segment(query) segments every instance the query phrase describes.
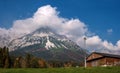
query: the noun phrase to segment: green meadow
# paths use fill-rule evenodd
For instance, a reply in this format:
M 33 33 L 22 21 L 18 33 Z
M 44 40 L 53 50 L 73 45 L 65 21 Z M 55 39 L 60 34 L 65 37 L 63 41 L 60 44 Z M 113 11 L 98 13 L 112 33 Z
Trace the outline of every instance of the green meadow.
M 22 68 L 14 69 L 15 68 L 7 69 L 2 69 L 1 67 L 0 72 L 1 73 L 120 73 L 120 67 L 101 67 L 87 68 L 83 68 L 79 67 L 81 68 L 42 68 L 44 69 L 38 68 L 25 68 L 27 69 Z

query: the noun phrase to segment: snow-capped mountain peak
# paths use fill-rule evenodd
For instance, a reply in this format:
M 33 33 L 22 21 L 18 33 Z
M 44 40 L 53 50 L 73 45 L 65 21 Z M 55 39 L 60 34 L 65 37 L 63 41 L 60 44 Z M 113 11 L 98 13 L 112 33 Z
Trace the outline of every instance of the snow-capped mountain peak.
M 19 49 L 24 47 L 29 46 L 36 44 L 38 44 L 42 46 L 42 48 L 47 48 L 45 49 L 49 50 L 49 48 L 54 48 L 52 47 L 57 48 L 57 46 L 61 47 L 62 46 L 66 47 L 65 46 L 64 44 L 61 45 L 58 43 L 55 42 L 62 42 L 69 41 L 66 37 L 55 33 L 53 30 L 47 27 L 45 28 L 40 28 L 31 33 L 24 36 L 20 38 L 16 39 L 14 39 L 14 40 L 10 42 L 9 47 L 10 47 L 10 51 L 15 51 L 13 50 Z
M 47 27 L 48 28 L 40 28 L 31 33 L 24 36 L 20 38 L 16 39 L 14 39 L 14 40 L 10 42 L 9 47 L 11 51 L 12 54 L 16 53 L 14 54 L 17 55 L 24 55 L 26 53 L 30 53 L 36 56 L 41 57 L 45 59 L 49 59 L 48 60 L 52 59 L 61 60 L 61 59 L 68 60 L 76 60 L 80 61 L 83 57 L 84 53 L 85 55 L 85 50 L 84 50 L 77 45 L 77 44 L 70 40 L 66 37 L 62 35 L 60 35 L 56 33 L 51 29 Z

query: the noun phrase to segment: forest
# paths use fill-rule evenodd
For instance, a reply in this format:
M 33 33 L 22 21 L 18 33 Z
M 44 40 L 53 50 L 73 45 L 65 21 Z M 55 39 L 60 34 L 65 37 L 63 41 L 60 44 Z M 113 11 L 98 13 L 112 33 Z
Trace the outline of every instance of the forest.
M 51 61 L 47 61 L 41 58 L 36 57 L 31 54 L 27 53 L 26 54 L 23 58 L 23 56 L 14 56 L 9 54 L 9 48 L 7 47 L 3 47 L 5 48 L 0 48 L 0 68 L 51 68 L 66 67 L 71 67 L 82 66 L 82 62 L 81 64 L 79 63 L 78 63 L 71 61 L 57 61 L 53 60 Z

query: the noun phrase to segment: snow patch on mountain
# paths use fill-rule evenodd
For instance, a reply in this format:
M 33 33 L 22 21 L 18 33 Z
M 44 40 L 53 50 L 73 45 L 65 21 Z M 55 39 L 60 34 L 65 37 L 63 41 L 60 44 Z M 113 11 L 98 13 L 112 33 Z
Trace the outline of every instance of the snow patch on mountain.
M 49 49 L 49 48 L 53 47 L 57 47 L 53 44 L 55 43 L 50 42 L 49 37 L 47 37 L 47 42 L 45 47 L 48 51 Z

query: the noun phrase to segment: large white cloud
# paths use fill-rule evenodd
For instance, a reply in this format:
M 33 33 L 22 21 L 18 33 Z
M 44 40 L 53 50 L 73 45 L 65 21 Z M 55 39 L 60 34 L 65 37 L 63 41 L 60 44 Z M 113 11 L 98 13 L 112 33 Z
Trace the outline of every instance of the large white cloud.
M 0 36 L 1 38 L 5 37 L 7 38 L 9 38 L 5 36 L 8 35 L 10 40 L 9 41 L 11 40 L 19 37 L 25 35 L 23 34 L 27 34 L 41 27 L 47 26 L 54 29 L 55 31 L 56 29 L 56 32 L 60 34 L 65 35 L 70 39 L 76 42 L 82 47 L 84 48 L 83 39 L 83 38 L 86 34 L 86 33 L 90 35 L 91 34 L 93 33 L 89 33 L 87 26 L 82 22 L 78 19 L 71 19 L 60 17 L 59 14 L 61 12 L 56 11 L 56 7 L 51 7 L 50 5 L 47 5 L 43 6 L 39 8 L 38 9 L 31 18 L 29 18 L 21 20 L 17 20 L 13 22 L 13 27 L 12 27 L 9 29 L 8 30 L 3 28 L 0 28 Z M 92 48 L 97 49 L 101 49 L 103 48 L 113 50 L 120 50 L 120 41 L 117 42 L 116 45 L 114 45 L 111 43 L 105 40 L 103 40 L 98 36 L 96 35 L 95 37 L 94 35 L 90 37 L 86 36 L 87 38 L 87 48 L 94 49 Z
M 29 33 L 37 29 L 38 28 L 46 26 L 48 26 L 55 29 L 56 31 L 64 35 L 66 35 L 66 34 L 70 36 L 74 34 L 75 36 L 84 35 L 85 32 L 87 32 L 87 29 L 85 24 L 78 19 L 70 19 L 59 17 L 59 13 L 60 12 L 56 11 L 56 7 L 51 7 L 50 5 L 46 5 L 46 6 L 41 7 L 34 13 L 33 17 L 22 20 L 18 20 L 14 21 L 13 27 L 10 29 L 13 31 L 18 31 L 15 33 Z
M 95 51 L 99 52 L 97 51 L 101 52 L 105 52 L 109 53 L 120 54 L 120 40 L 114 45 L 110 42 L 109 42 L 106 40 L 102 40 L 99 36 L 95 35 L 96 36 L 87 37 L 86 43 L 86 47 L 85 48 L 84 40 L 83 41 L 84 36 L 79 38 L 77 41 L 77 43 L 79 43 L 81 47 L 82 47 L 87 49 L 91 51 Z

